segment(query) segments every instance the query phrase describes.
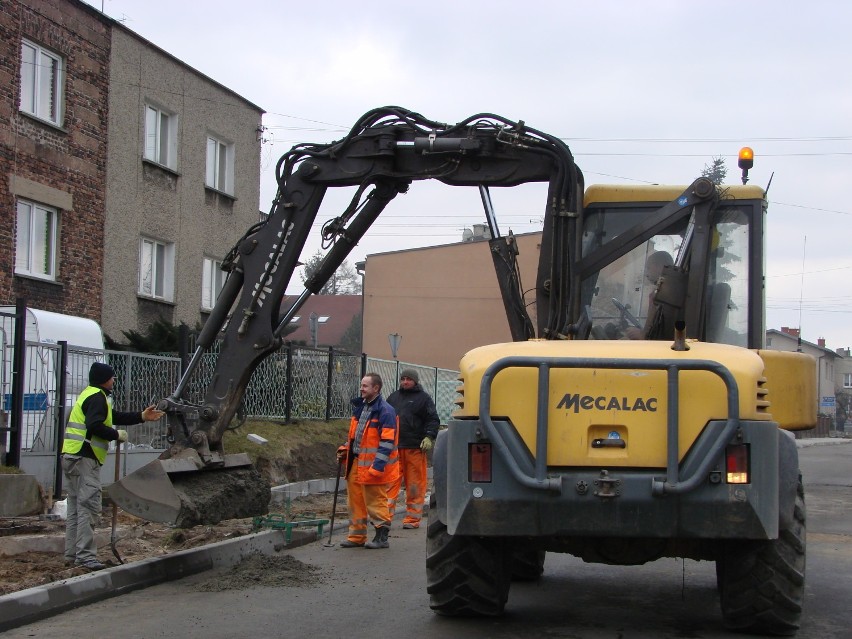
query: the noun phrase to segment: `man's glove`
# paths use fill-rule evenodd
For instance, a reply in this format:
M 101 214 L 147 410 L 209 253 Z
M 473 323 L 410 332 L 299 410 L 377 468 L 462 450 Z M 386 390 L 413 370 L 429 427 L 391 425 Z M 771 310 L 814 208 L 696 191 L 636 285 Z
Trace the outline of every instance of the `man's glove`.
M 420 444 L 420 448 L 424 453 L 427 452 L 433 448 L 433 440 L 427 436 L 423 438 Z
M 118 435 L 118 439 L 116 440 L 120 443 L 123 443 L 128 441 L 128 434 L 126 430 L 117 430 Z
M 337 450 L 336 455 L 338 463 L 342 463 L 346 456 L 348 449 L 347 445 L 341 445 Z

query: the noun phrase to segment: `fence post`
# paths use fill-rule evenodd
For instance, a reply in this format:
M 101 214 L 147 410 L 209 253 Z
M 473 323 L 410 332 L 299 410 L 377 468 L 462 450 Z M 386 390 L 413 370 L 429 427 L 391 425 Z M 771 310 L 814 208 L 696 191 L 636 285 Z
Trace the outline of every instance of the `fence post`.
M 328 349 L 327 372 L 326 389 L 326 399 L 325 404 L 326 408 L 325 413 L 325 420 L 326 422 L 330 421 L 331 411 L 331 396 L 333 369 L 334 350 L 333 346 L 329 346 Z
M 66 340 L 59 340 L 59 364 L 57 372 L 57 394 L 55 398 L 55 424 L 54 439 L 55 453 L 54 486 L 53 490 L 54 498 L 58 500 L 61 495 L 63 476 L 61 462 L 61 457 L 64 440 L 67 388 L 68 344 Z
M 13 358 L 12 369 L 11 427 L 9 433 L 8 448 L 6 458 L 6 464 L 13 467 L 18 467 L 20 463 L 21 438 L 23 429 L 24 379 L 26 360 L 26 347 L 25 334 L 27 317 L 26 301 L 22 298 L 18 298 L 16 302 Z
M 359 379 L 359 386 L 360 384 L 360 380 L 366 375 L 367 369 L 367 354 L 362 352 L 361 357 L 360 369 L 361 368 Z
M 292 349 L 292 342 L 285 342 L 286 352 L 285 390 L 285 423 L 290 423 L 291 419 L 292 405 L 293 366 Z

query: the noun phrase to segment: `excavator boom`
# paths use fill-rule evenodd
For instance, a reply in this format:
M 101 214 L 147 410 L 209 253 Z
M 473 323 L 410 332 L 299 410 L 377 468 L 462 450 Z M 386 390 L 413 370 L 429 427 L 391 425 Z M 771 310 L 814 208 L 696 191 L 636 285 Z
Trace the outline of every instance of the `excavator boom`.
M 516 274 L 514 237 L 499 236 L 488 196 L 488 187 L 509 187 L 532 182 L 549 183 L 544 213 L 544 236 L 537 297 L 539 338 L 556 339 L 568 336 L 571 276 L 568 251 L 583 196 L 583 178 L 567 146 L 558 138 L 492 114 L 476 114 L 454 125 L 442 124 L 400 107 L 384 107 L 365 113 L 343 139 L 329 144 L 298 144 L 280 158 L 275 171 L 279 187 L 267 220 L 248 229 L 222 264 L 229 277 L 198 340 L 196 350 L 175 391 L 158 403 L 168 418 L 170 447 L 157 461 L 118 482 L 109 494 L 126 510 L 141 517 L 182 524 L 248 516 L 242 506 L 262 502 L 270 487 L 257 475 L 245 475 L 249 460 L 225 455 L 221 440 L 236 412 L 252 374 L 261 361 L 280 347 L 285 327 L 310 295 L 318 293 L 390 202 L 416 181 L 434 179 L 449 185 L 479 187 L 492 231 L 491 250 L 513 340 L 522 341 L 536 336 Z M 279 304 L 292 278 L 326 192 L 329 187 L 356 187 L 356 194 L 344 212 L 323 224 L 323 243 L 331 248 L 295 303 L 282 314 Z M 188 385 L 204 353 L 221 337 L 221 345 L 213 377 L 200 403 L 187 399 Z M 241 497 L 213 508 L 198 507 L 209 495 L 206 486 L 226 487 Z M 246 494 L 260 495 L 259 499 L 245 499 Z

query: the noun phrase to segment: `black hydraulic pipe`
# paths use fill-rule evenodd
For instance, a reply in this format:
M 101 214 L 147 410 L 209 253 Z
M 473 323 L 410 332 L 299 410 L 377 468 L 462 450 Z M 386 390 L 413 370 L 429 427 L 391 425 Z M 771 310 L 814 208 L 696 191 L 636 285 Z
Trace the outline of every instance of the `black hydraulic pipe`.
M 305 288 L 313 293 L 318 294 L 387 205 L 400 191 L 403 186 L 407 187 L 408 182 L 382 181 L 375 184 L 375 188 L 370 194 L 362 209 L 346 229 L 340 232 L 335 243 L 316 270 L 305 282 Z

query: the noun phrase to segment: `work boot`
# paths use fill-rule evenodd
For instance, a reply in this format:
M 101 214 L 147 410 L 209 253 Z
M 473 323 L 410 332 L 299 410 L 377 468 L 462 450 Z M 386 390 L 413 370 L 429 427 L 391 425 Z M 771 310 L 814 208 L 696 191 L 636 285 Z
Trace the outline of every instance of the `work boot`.
M 389 532 L 389 527 L 376 527 L 375 536 L 373 540 L 365 544 L 365 548 L 375 549 L 380 548 L 388 548 L 389 546 L 388 536 Z
M 82 562 L 76 562 L 76 566 L 81 567 L 87 569 L 91 571 L 96 571 L 101 570 L 107 568 L 107 566 L 96 559 L 90 559 Z
M 348 548 L 363 547 L 366 545 L 362 542 L 360 543 L 351 541 L 347 539 L 348 540 L 342 541 L 339 545 L 343 548 Z

